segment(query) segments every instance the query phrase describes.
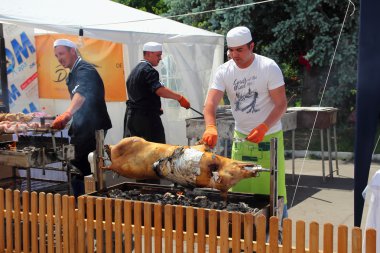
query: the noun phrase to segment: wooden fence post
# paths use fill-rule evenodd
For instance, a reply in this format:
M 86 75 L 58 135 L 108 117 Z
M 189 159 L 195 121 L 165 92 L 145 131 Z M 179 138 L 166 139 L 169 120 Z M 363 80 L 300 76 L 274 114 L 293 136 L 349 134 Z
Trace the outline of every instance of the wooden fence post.
M 20 192 L 19 190 L 15 190 L 13 193 L 13 197 L 14 201 L 13 205 L 14 207 L 14 235 L 15 239 L 14 243 L 15 245 L 15 252 L 21 252 L 21 217 L 20 196 Z
M 362 232 L 360 228 L 356 227 L 352 229 L 352 253 L 361 253 L 362 251 Z
M 323 247 L 324 253 L 332 253 L 333 251 L 333 225 L 330 223 L 326 223 L 328 224 L 324 224 L 324 233 L 323 238 L 324 238 L 323 242 L 324 248 Z
M 106 198 L 105 201 L 105 229 L 106 253 L 113 253 L 113 245 L 112 236 L 113 230 L 112 226 L 113 218 L 112 220 L 113 215 L 112 208 L 112 202 L 113 200 L 109 198 Z
M 122 234 L 122 207 L 123 201 L 119 199 L 118 199 L 116 200 L 115 201 L 115 205 L 114 209 L 115 215 L 115 253 L 122 253 L 122 243 L 123 239 Z
M 32 253 L 38 253 L 38 196 L 36 192 L 32 192 L 31 195 L 31 243 Z
M 0 189 L 0 238 L 5 238 L 4 229 L 4 211 L 5 203 L 4 194 L 4 190 L 2 189 Z M 5 240 L 0 240 L 0 252 L 4 252 L 5 248 Z
M 217 220 L 218 212 L 215 210 L 210 210 L 209 213 L 209 252 L 212 253 L 217 253 Z
M 161 253 L 162 251 L 162 205 L 160 204 L 154 204 L 154 252 Z
M 54 197 L 54 203 L 55 207 L 54 209 L 55 217 L 54 222 L 55 220 L 55 245 L 56 253 L 61 253 L 63 252 L 63 248 L 62 229 L 62 199 L 60 194 L 55 194 Z
M 194 253 L 194 208 L 192 207 L 186 207 L 186 250 L 187 248 L 186 252 L 189 253 Z
M 132 252 L 132 202 L 130 201 L 124 201 L 124 233 L 125 237 L 124 242 L 125 253 L 129 253 Z
M 47 224 L 47 239 L 48 243 L 47 248 L 48 253 L 54 253 L 54 217 L 53 219 L 54 207 L 53 196 L 50 192 L 49 194 L 48 192 L 46 200 L 47 214 L 46 220 Z
M 70 253 L 76 253 L 77 245 L 77 232 L 76 234 L 77 228 L 77 220 L 75 208 L 76 208 L 76 200 L 74 196 L 69 196 L 69 241 L 69 247 Z
M 310 253 L 319 253 L 319 224 L 316 222 L 314 221 L 310 223 L 309 231 L 309 249 Z
M 176 206 L 175 209 L 175 221 L 176 239 L 175 238 L 176 246 L 176 253 L 183 253 L 184 251 L 183 245 L 184 239 L 183 232 L 184 232 L 183 228 L 184 222 L 184 208 L 181 206 Z
M 85 199 L 83 196 L 79 196 L 77 200 L 78 201 L 77 222 L 77 237 L 78 241 L 77 246 L 77 252 L 80 253 L 85 253 L 85 251 L 86 243 L 84 243 L 86 238 L 85 235 Z
M 6 192 L 6 215 L 5 213 L 6 221 L 6 252 L 13 252 L 13 221 L 12 216 L 13 204 L 12 191 L 9 189 L 7 189 Z
M 278 253 L 279 251 L 278 245 L 279 235 L 279 221 L 277 217 L 276 216 L 272 216 L 271 218 L 270 216 L 269 233 L 270 235 L 269 240 L 269 252 L 272 253 Z
M 305 222 L 303 221 L 297 221 L 296 224 L 296 253 L 305 253 Z
M 367 229 L 366 232 L 366 253 L 376 253 L 376 230 L 374 229 Z M 380 245 L 377 245 L 377 247 L 380 247 Z M 380 231 L 379 232 L 380 234 Z
M 283 253 L 292 253 L 292 220 L 288 218 L 285 218 L 283 221 Z
M 233 212 L 232 215 L 232 253 L 239 253 L 241 250 L 241 246 L 240 242 L 241 238 L 241 213 L 237 212 Z
M 65 253 L 69 253 L 69 197 L 66 195 L 65 194 L 62 198 L 62 217 L 63 235 L 63 252 Z
M 87 252 L 94 252 L 94 217 L 94 197 L 90 196 L 91 197 L 87 197 L 86 202 L 86 211 L 87 217 L 86 230 L 87 236 L 86 234 L 87 248 Z
M 144 248 L 144 252 L 149 253 L 153 252 L 152 251 L 152 204 L 148 202 L 145 202 L 144 205 Z
M 340 225 L 338 228 L 338 240 L 337 253 L 347 253 L 348 251 L 348 230 L 347 226 L 343 225 Z
M 99 198 L 96 198 L 96 241 L 96 252 L 103 252 L 103 233 L 104 235 L 103 226 L 103 214 L 104 212 L 103 199 Z
M 23 223 L 23 252 L 25 253 L 29 253 L 30 251 L 30 232 L 29 219 L 30 195 L 28 191 L 23 191 L 22 196 L 22 205 L 23 213 L 22 217 Z M 1 207 L 0 209 L 1 211 Z
M 253 214 L 249 213 L 245 213 L 244 216 L 244 252 L 247 253 L 252 253 L 253 251 L 253 234 L 254 218 Z
M 165 213 L 164 218 L 165 234 L 164 232 L 165 238 L 165 253 L 172 253 L 173 251 L 173 207 L 172 205 L 165 205 L 164 207 Z
M 256 230 L 256 234 L 257 248 L 256 252 L 259 253 L 266 253 L 266 217 L 262 215 L 259 215 L 255 220 Z
M 206 228 L 205 209 L 201 208 L 198 208 L 197 211 L 197 235 L 198 253 L 205 253 L 206 249 Z
M 38 213 L 39 227 L 39 252 L 41 253 L 45 253 L 46 251 L 46 223 L 45 219 L 46 211 L 46 195 L 44 192 L 40 192 L 42 193 L 39 193 L 39 209 Z
M 133 221 L 134 227 L 134 232 L 133 232 L 135 240 L 134 239 L 135 245 L 135 253 L 141 253 L 142 251 L 142 227 L 141 229 L 142 223 L 142 215 L 141 217 L 142 211 L 142 204 L 140 201 L 136 201 L 135 203 L 134 201 L 134 209 L 133 207 L 134 213 L 134 223 Z
M 220 214 L 220 252 L 223 253 L 228 253 L 229 249 L 229 214 L 228 212 L 223 210 Z

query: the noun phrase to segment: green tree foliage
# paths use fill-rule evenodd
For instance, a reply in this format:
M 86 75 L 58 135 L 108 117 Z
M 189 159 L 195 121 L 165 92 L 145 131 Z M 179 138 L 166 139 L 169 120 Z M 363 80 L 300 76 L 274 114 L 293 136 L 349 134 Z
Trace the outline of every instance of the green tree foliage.
M 343 22 L 349 1 L 333 0 L 289 0 L 269 2 L 263 4 L 246 6 L 234 9 L 223 10 L 196 15 L 181 16 L 174 18 L 178 21 L 225 35 L 228 30 L 236 26 L 243 25 L 249 27 L 253 33 L 256 52 L 273 58 L 280 64 L 285 76 L 289 98 L 292 98 L 290 105 L 298 104 L 304 106 L 311 106 L 319 103 L 341 27 Z M 356 63 L 358 40 L 357 42 L 358 20 L 358 0 L 354 0 L 357 9 L 352 15 L 348 15 L 342 33 L 322 102 L 322 105 L 338 107 L 346 116 L 355 104 Z M 164 0 L 169 9 L 166 15 L 171 16 L 175 15 L 220 9 L 233 6 L 252 3 L 254 1 L 222 0 Z M 354 10 L 350 5 L 349 14 Z
M 163 14 L 167 12 L 167 7 L 163 0 L 113 0 L 114 2 L 118 2 L 118 3 L 144 11 L 159 15 Z

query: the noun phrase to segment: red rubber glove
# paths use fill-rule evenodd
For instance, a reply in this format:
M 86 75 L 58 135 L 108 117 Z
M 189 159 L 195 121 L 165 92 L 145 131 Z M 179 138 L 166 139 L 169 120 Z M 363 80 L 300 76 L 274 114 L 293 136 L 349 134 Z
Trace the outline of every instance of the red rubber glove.
M 262 141 L 263 140 L 266 133 L 269 129 L 267 125 L 265 123 L 261 123 L 261 124 L 257 126 L 257 127 L 253 129 L 247 137 L 246 139 L 249 141 L 256 143 L 258 143 Z
M 60 115 L 53 121 L 52 126 L 53 129 L 59 129 L 59 130 L 63 129 L 66 125 L 71 119 L 72 118 L 72 114 L 71 113 L 66 111 Z
M 202 140 L 203 143 L 208 145 L 211 149 L 212 148 L 216 145 L 218 137 L 217 129 L 215 125 L 208 125 L 203 135 Z
M 178 101 L 180 103 L 181 107 L 183 107 L 187 109 L 191 108 L 190 107 L 190 104 L 188 100 L 183 96 L 182 95 Z

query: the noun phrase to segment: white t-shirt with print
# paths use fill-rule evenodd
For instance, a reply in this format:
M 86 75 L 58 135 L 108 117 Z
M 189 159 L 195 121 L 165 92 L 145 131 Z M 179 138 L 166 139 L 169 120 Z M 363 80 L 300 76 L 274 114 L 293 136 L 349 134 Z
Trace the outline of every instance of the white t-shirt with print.
M 284 81 L 282 73 L 277 64 L 271 59 L 261 55 L 255 54 L 254 62 L 248 67 L 241 70 L 232 59 L 220 66 L 216 71 L 213 83 L 210 88 L 222 91 L 226 91 L 231 104 L 232 113 L 235 120 L 235 129 L 244 134 L 249 134 L 251 130 L 264 121 L 273 109 L 274 105 L 269 95 L 269 91 L 284 85 Z M 268 130 L 267 135 L 276 132 L 282 129 L 281 119 Z

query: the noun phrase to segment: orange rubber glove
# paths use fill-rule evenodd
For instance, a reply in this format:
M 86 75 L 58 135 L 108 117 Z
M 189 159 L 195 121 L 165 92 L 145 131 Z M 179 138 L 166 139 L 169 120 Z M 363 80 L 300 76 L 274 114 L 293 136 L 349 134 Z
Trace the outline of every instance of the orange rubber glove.
M 66 111 L 60 115 L 53 121 L 52 126 L 53 129 L 59 129 L 59 130 L 63 129 L 66 125 L 71 119 L 72 118 L 72 114 L 71 113 Z
M 247 137 L 246 139 L 249 141 L 256 143 L 258 143 L 262 141 L 263 140 L 266 133 L 269 129 L 267 125 L 264 123 L 262 123 L 257 126 L 257 127 L 253 129 Z
M 202 140 L 203 143 L 208 145 L 210 148 L 214 148 L 215 144 L 216 145 L 218 137 L 217 129 L 215 125 L 208 125 L 203 135 Z
M 180 103 L 181 107 L 183 107 L 187 109 L 191 108 L 190 107 L 190 104 L 188 100 L 183 96 L 182 95 L 178 101 Z

